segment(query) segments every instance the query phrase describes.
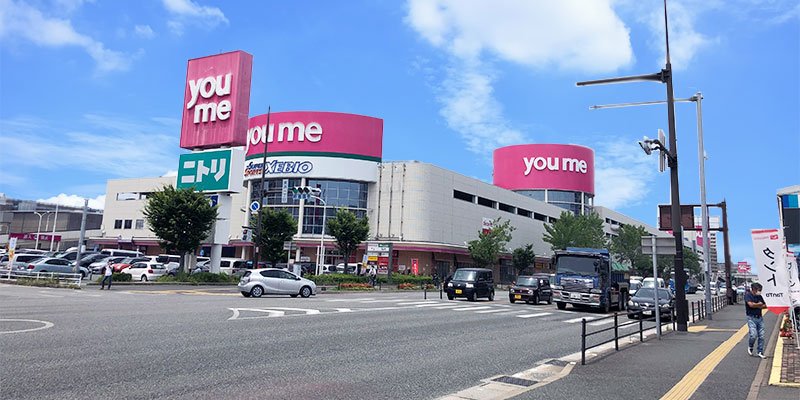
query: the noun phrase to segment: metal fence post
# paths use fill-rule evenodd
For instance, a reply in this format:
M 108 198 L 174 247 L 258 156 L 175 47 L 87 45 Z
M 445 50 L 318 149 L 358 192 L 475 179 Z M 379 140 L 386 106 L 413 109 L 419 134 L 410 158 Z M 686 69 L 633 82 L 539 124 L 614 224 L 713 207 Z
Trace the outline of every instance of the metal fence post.
M 424 299 L 427 300 L 427 288 L 426 284 L 423 284 L 423 287 Z
M 619 352 L 619 346 L 618 337 L 619 339 L 618 330 L 618 313 L 614 313 L 614 326 L 615 346 L 615 350 Z
M 586 340 L 586 319 L 582 317 L 581 326 L 582 330 L 581 337 L 581 365 L 585 365 Z
M 640 342 L 643 342 L 643 313 L 640 309 L 639 314 L 639 328 Z
M 694 301 L 691 302 L 692 321 L 694 324 L 695 320 L 695 308 Z

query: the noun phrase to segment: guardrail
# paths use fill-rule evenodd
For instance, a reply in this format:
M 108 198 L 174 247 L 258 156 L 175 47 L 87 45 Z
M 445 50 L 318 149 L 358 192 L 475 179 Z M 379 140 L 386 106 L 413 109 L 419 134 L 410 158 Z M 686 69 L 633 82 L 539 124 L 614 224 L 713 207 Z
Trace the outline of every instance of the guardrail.
M 66 273 L 44 272 L 35 272 L 6 270 L 0 270 L 0 281 L 15 281 L 18 279 L 30 279 L 37 280 L 52 279 L 56 280 L 59 285 L 65 284 L 66 285 L 73 285 L 80 286 L 82 279 L 82 275 L 79 273 Z
M 587 320 L 586 318 L 582 318 L 581 323 L 581 365 L 585 365 L 585 359 L 586 351 L 609 343 L 614 342 L 616 351 L 619 351 L 619 339 L 631 336 L 638 334 L 640 342 L 644 340 L 644 314 L 642 309 L 634 314 L 639 318 L 619 324 L 619 312 L 612 315 L 596 319 Z M 614 334 L 613 338 L 588 346 L 586 343 L 588 337 L 612 331 L 613 329 Z M 612 318 L 614 321 L 612 326 L 587 333 L 587 322 L 595 323 Z M 661 319 L 661 326 L 672 324 L 675 330 L 676 320 L 674 310 L 671 311 L 670 317 L 668 322 L 664 322 L 665 318 Z M 638 325 L 638 329 L 629 333 L 620 335 L 620 329 L 635 325 Z M 628 316 L 627 312 L 621 315 Z M 646 328 L 651 329 L 656 326 Z
M 689 303 L 691 320 L 693 323 L 697 321 L 704 320 L 707 316 L 706 300 L 702 299 L 703 300 L 693 301 Z M 712 312 L 720 311 L 725 305 L 728 305 L 728 297 L 724 294 L 712 296 L 711 300 Z M 734 301 L 738 303 L 741 299 L 741 295 L 734 293 L 735 298 Z

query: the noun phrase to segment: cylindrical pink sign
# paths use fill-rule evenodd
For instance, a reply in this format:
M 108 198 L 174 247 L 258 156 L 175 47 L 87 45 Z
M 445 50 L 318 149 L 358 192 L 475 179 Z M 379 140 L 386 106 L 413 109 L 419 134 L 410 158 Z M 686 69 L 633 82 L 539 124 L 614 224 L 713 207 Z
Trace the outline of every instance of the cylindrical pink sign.
M 352 114 L 329 112 L 297 111 L 271 113 L 268 127 L 266 114 L 251 117 L 249 121 L 247 159 L 262 155 L 266 143 L 268 156 L 291 155 L 318 155 L 361 159 L 381 162 L 382 153 L 383 119 Z
M 557 144 L 527 144 L 503 147 L 495 150 L 493 156 L 494 162 L 493 181 L 494 185 L 511 190 L 534 190 L 547 189 L 576 191 L 594 194 L 594 151 L 587 147 L 575 145 Z

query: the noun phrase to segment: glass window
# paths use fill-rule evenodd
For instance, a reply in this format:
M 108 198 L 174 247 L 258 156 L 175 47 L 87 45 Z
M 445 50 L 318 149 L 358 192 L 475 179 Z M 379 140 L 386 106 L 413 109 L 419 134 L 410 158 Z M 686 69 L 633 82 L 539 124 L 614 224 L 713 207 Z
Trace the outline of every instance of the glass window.
M 479 196 L 477 202 L 480 205 L 487 206 L 485 207 L 495 208 L 495 201 L 485 198 Z
M 543 190 L 529 190 L 527 191 L 516 191 L 516 193 L 522 194 L 522 195 L 533 198 L 533 199 L 541 201 L 545 201 L 545 191 Z
M 295 279 L 295 275 L 292 274 L 285 271 L 278 271 L 279 273 L 280 278 L 284 279 L 293 280 Z
M 115 220 L 114 225 L 114 229 L 122 229 L 122 227 L 123 221 L 118 219 L 119 220 Z
M 116 200 L 119 201 L 138 200 L 139 198 L 139 193 L 133 192 L 121 192 L 116 194 Z
M 550 190 L 548 193 L 548 202 L 566 202 L 581 203 L 582 193 L 580 192 L 565 191 L 555 190 Z
M 137 219 L 135 222 L 135 229 L 140 230 L 144 228 L 144 220 L 142 219 Z
M 262 271 L 261 274 L 263 277 L 272 278 L 278 278 L 280 277 L 279 272 L 281 272 L 282 271 L 272 270 L 265 270 L 267 271 Z
M 124 220 L 124 229 L 131 229 L 132 225 L 132 220 Z
M 462 281 L 473 281 L 476 279 L 476 275 L 477 275 L 476 271 L 461 270 L 457 270 L 453 276 L 453 280 Z

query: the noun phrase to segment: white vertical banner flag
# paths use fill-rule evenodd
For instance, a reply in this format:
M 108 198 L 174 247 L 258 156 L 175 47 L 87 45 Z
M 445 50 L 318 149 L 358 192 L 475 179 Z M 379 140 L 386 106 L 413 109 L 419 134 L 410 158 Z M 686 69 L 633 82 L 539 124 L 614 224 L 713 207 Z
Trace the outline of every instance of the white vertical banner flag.
M 795 254 L 791 252 L 787 252 L 785 256 L 786 264 L 790 279 L 790 294 L 791 302 L 792 306 L 800 306 L 800 272 L 798 269 L 797 260 Z
M 759 283 L 763 286 L 762 295 L 769 310 L 776 314 L 780 314 L 788 309 L 790 304 L 789 295 L 789 273 L 786 264 L 782 238 L 779 229 L 760 229 L 751 231 L 756 264 L 758 268 Z

